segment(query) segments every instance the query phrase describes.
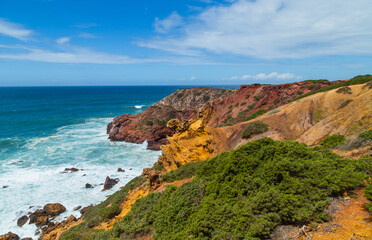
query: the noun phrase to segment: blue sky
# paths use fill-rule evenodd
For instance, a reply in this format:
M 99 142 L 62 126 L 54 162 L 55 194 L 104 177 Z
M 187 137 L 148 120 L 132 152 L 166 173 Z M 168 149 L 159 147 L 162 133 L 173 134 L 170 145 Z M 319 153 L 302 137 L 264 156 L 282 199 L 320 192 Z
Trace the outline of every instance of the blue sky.
M 0 0 L 0 86 L 127 85 L 225 85 L 258 83 L 281 83 L 312 79 L 326 78 L 331 80 L 346 79 L 359 74 L 372 73 L 372 0 L 341 1 L 337 0 L 255 0 L 140 0 L 136 1 L 114 0 L 83 0 L 79 1 L 61 0 Z

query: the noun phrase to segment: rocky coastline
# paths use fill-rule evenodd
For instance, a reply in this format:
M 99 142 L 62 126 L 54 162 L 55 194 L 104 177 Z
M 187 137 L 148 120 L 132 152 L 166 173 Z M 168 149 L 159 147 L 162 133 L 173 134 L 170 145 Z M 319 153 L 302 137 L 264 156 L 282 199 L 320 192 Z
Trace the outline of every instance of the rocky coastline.
M 318 145 L 328 136 L 342 134 L 353 141 L 364 131 L 372 128 L 372 108 L 370 104 L 372 84 L 368 83 L 328 90 L 302 99 L 297 97 L 344 81 L 329 82 L 325 81 L 307 81 L 298 83 L 278 85 L 243 85 L 238 90 L 190 89 L 178 91 L 147 108 L 145 112 L 135 115 L 124 114 L 118 117 L 108 125 L 107 130 L 110 140 L 138 143 L 148 141 L 149 149 L 162 150 L 162 154 L 153 167 L 144 169 L 137 183 L 130 183 L 121 189 L 126 193 L 117 193 L 105 200 L 105 210 L 109 211 L 113 207 L 116 194 L 120 194 L 124 196 L 119 203 L 120 211 L 117 210 L 105 220 L 93 225 L 94 230 L 111 230 L 114 224 L 121 221 L 131 209 L 136 200 L 153 193 L 163 192 L 170 184 L 178 187 L 192 180 L 195 174 L 179 179 L 168 181 L 164 175 L 190 163 L 195 163 L 207 160 L 226 152 L 236 149 L 253 140 L 269 137 L 278 141 L 293 140 L 310 145 Z M 92 217 L 88 211 L 92 206 L 82 209 L 82 218 L 78 219 L 72 216 L 66 220 L 59 223 L 51 223 L 47 220 L 54 215 L 47 209 L 64 209 L 53 204 L 54 207 L 45 207 L 20 220 L 20 224 L 30 219 L 32 214 L 35 221 L 45 223 L 40 239 L 46 240 L 59 239 L 69 239 L 65 234 L 67 230 L 84 222 Z M 331 149 L 342 156 L 357 158 L 372 156 L 371 143 L 367 141 L 362 145 L 348 149 Z M 241 138 L 242 134 L 249 125 L 256 122 L 261 122 L 269 127 L 263 133 L 256 133 L 247 138 Z M 281 234 L 285 231 L 297 234 L 299 239 L 303 239 L 312 228 L 298 227 L 285 230 L 276 229 L 274 234 Z M 0 236 L 0 240 L 17 239 L 12 233 Z M 107 178 L 105 184 L 104 189 L 117 183 L 114 179 Z M 135 239 L 152 239 L 150 235 L 142 235 Z M 209 92 L 201 97 L 199 91 Z M 368 234 L 368 229 L 361 232 Z M 362 199 L 363 203 L 369 200 Z M 358 124 L 358 128 L 352 127 Z

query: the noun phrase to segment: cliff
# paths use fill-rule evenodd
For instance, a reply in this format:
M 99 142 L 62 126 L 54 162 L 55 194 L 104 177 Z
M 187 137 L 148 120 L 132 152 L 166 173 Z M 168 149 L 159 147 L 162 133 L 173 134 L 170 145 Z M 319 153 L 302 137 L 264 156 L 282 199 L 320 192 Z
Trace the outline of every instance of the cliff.
M 148 140 L 148 148 L 154 150 L 160 150 L 160 146 L 169 143 L 167 137 L 173 135 L 173 131 L 166 127 L 166 123 L 171 119 L 176 118 L 182 122 L 196 117 L 199 108 L 203 107 L 205 103 L 210 103 L 214 109 L 209 125 L 214 127 L 221 126 L 232 125 L 250 118 L 260 110 L 264 112 L 287 103 L 296 97 L 319 89 L 323 87 L 339 83 L 340 81 L 335 81 L 331 82 L 324 80 L 318 80 L 278 85 L 262 85 L 258 84 L 248 85 L 242 85 L 238 90 L 234 90 L 207 88 L 200 88 L 180 89 L 149 107 L 142 113 L 135 115 L 126 114 L 116 117 L 112 122 L 108 124 L 107 131 L 110 140 L 115 141 L 123 141 L 137 143 L 142 143 Z
M 166 123 L 171 119 L 177 118 L 181 121 L 185 121 L 197 116 L 197 109 L 201 107 L 206 103 L 220 97 L 226 96 L 232 92 L 232 90 L 208 88 L 192 88 L 190 89 L 181 89 L 175 92 L 158 102 L 147 108 L 145 112 L 135 115 L 126 114 L 116 117 L 112 122 L 108 124 L 107 131 L 110 140 L 115 141 L 123 141 L 137 143 L 143 143 L 144 141 L 148 141 L 148 148 L 154 150 L 160 150 L 160 146 L 168 143 L 167 136 L 173 136 L 173 131 L 166 127 Z

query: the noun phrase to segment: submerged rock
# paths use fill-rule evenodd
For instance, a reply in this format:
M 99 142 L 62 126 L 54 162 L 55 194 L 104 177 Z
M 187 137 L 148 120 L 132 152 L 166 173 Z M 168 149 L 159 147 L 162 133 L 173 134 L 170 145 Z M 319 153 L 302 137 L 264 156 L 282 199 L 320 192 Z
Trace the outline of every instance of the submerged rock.
M 76 172 L 80 170 L 76 168 L 65 168 L 64 172 Z
M 77 211 L 82 208 L 80 207 L 82 206 L 76 206 L 78 207 L 73 208 L 73 211 Z
M 25 215 L 23 216 L 22 217 L 18 219 L 17 224 L 20 228 L 21 227 L 30 219 Z
M 9 233 L 0 236 L 0 240 L 19 240 L 20 238 L 19 236 L 11 232 L 7 232 Z
M 102 191 L 108 190 L 110 189 L 119 182 L 119 179 L 118 178 L 112 179 L 108 176 L 107 176 L 105 181 L 103 190 Z

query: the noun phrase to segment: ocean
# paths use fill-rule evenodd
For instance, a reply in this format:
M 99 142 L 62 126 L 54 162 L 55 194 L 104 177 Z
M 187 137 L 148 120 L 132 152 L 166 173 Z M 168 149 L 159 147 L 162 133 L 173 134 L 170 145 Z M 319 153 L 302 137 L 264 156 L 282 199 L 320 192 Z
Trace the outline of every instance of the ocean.
M 62 203 L 68 210 L 55 220 L 60 221 L 72 214 L 79 217 L 80 213 L 72 209 L 78 206 L 85 206 L 98 203 L 127 183 L 131 179 L 141 174 L 143 168 L 150 167 L 157 161 L 160 151 L 146 150 L 146 144 L 136 144 L 120 142 L 111 142 L 107 139 L 106 126 L 115 117 L 125 113 L 136 114 L 144 111 L 147 107 L 180 88 L 180 86 L 153 86 L 149 87 L 28 87 L 0 88 L 0 235 L 11 231 L 22 237 L 35 237 L 36 226 L 27 224 L 19 228 L 16 223 L 18 218 L 43 206 L 48 203 Z M 106 176 L 121 180 L 112 190 L 101 192 Z M 73 173 L 62 173 L 64 169 L 73 167 L 83 170 Z M 91 184 L 95 187 L 91 189 L 85 188 L 86 182 Z M 125 172 L 117 172 L 118 167 L 123 168 Z

